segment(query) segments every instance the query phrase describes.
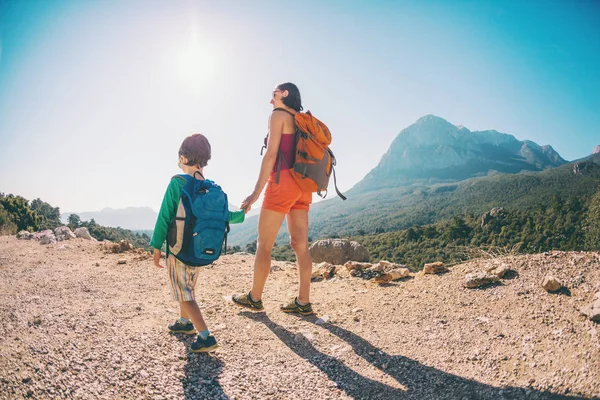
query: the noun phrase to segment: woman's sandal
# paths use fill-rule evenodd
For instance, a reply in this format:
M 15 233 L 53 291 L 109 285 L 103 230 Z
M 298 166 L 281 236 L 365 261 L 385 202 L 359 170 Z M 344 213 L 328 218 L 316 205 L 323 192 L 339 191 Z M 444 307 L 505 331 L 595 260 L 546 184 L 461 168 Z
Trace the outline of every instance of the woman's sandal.
M 304 305 L 299 304 L 296 296 L 293 300 L 290 300 L 289 304 L 280 307 L 281 311 L 288 313 L 298 313 L 302 315 L 310 315 L 314 313 L 310 302 Z
M 251 298 L 250 292 L 246 294 L 234 294 L 232 297 L 232 301 L 237 305 L 257 311 L 262 311 L 264 308 L 261 300 L 255 301 Z

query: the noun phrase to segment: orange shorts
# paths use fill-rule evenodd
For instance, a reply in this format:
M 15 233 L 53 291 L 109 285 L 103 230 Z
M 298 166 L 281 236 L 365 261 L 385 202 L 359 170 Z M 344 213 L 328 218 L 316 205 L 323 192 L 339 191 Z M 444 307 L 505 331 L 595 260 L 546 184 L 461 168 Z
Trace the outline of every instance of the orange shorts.
M 301 191 L 294 179 L 290 170 L 281 170 L 280 175 L 279 184 L 276 183 L 276 173 L 271 173 L 267 185 L 262 206 L 262 208 L 287 214 L 291 210 L 304 210 L 308 211 L 312 202 L 312 193 Z

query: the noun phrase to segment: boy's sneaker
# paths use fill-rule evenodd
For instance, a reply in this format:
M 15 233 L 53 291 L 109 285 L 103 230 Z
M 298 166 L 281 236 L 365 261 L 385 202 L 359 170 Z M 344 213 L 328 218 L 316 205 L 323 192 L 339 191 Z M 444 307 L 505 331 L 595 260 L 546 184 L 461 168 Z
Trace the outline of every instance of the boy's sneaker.
M 302 305 L 298 303 L 297 297 L 292 300 L 286 305 L 280 307 L 281 311 L 288 313 L 298 313 L 302 315 L 310 315 L 314 313 L 310 302 L 305 305 Z
M 185 324 L 182 323 L 178 320 L 176 320 L 175 323 L 169 325 L 168 327 L 170 332 L 175 333 L 194 334 L 197 332 L 196 331 L 193 324 L 190 320 Z
M 262 311 L 264 308 L 261 300 L 255 301 L 251 298 L 250 292 L 246 294 L 234 294 L 232 297 L 232 301 L 236 304 L 240 306 L 245 307 L 257 311 Z
M 209 352 L 218 349 L 219 345 L 213 335 L 209 335 L 206 339 L 202 339 L 199 335 L 195 342 L 191 344 L 190 348 L 191 352 L 197 353 L 202 352 Z

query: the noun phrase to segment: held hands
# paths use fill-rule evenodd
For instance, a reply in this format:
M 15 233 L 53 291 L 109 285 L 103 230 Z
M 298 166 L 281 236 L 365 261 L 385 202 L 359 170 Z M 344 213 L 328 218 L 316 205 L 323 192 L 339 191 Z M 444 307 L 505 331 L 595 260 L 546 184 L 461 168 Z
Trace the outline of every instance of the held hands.
M 258 200 L 259 196 L 260 195 L 253 192 L 250 196 L 246 197 L 243 201 L 240 208 L 244 210 L 246 214 L 247 213 L 251 210 L 251 206 Z
M 164 267 L 160 262 L 162 254 L 161 250 L 155 249 L 154 250 L 153 257 L 154 265 L 159 268 L 164 268 Z

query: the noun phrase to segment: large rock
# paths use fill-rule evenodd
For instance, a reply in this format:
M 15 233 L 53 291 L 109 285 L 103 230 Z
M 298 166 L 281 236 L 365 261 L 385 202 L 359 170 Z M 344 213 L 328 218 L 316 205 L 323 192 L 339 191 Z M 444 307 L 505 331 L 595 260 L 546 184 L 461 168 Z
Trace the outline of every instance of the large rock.
M 76 229 L 74 233 L 76 236 L 76 237 L 85 239 L 90 240 L 92 240 L 92 237 L 86 227 L 80 227 Z
M 396 269 L 403 268 L 407 268 L 407 266 L 402 264 L 393 263 L 385 260 L 381 260 L 378 264 L 379 264 L 384 272 L 390 271 Z
M 344 266 L 348 271 L 359 270 L 367 269 L 371 267 L 373 265 L 370 263 L 364 263 L 353 261 L 349 261 L 344 264 Z
M 506 210 L 502 207 L 495 207 L 490 210 L 490 211 L 483 214 L 481 218 L 481 227 L 483 227 L 492 219 L 505 216 L 507 214 Z
M 134 247 L 128 240 L 121 240 L 120 242 L 112 245 L 112 249 L 111 249 L 113 253 L 121 253 L 129 251 L 133 251 Z
M 583 308 L 582 307 L 581 312 L 593 321 L 598 322 L 600 322 L 600 292 L 597 292 L 594 297 L 594 301 Z
M 32 239 L 32 234 L 29 232 L 24 230 L 17 233 L 17 239 L 22 240 L 28 240 Z
M 57 237 L 63 237 L 64 240 L 68 240 L 76 238 L 76 236 L 71 230 L 68 226 L 63 226 L 55 228 L 54 233 Z
M 53 244 L 57 243 L 57 239 L 53 232 L 49 230 L 44 232 L 47 232 L 43 234 L 40 238 L 40 244 L 44 245 L 47 244 Z
M 326 239 L 324 240 L 318 240 L 310 246 L 310 252 L 314 262 L 318 263 L 327 262 L 336 265 L 342 265 L 349 261 L 368 261 L 370 257 L 366 248 L 356 242 L 345 239 Z
M 393 270 L 400 269 L 406 269 L 406 265 L 398 264 L 390 262 L 385 260 L 382 260 L 377 263 L 366 269 L 373 272 L 385 273 Z
M 467 274 L 463 283 L 463 286 L 467 288 L 475 288 L 489 285 L 495 283 L 499 282 L 500 280 L 498 276 L 485 271 L 481 270 Z
M 435 262 L 433 263 L 429 263 L 424 265 L 423 272 L 425 274 L 438 274 L 448 272 L 448 268 L 441 262 Z
M 49 229 L 48 229 L 46 230 L 45 230 L 33 233 L 30 237 L 32 239 L 39 241 L 45 236 L 52 235 L 54 235 L 53 231 Z
M 382 284 L 407 277 L 410 275 L 410 270 L 407 268 L 397 268 L 390 271 L 374 278 L 375 282 Z
M 311 277 L 311 281 L 315 282 L 316 281 L 320 281 L 329 279 L 333 277 L 335 273 L 336 267 L 331 264 L 326 262 L 322 262 L 316 266 L 316 270 L 312 273 Z

